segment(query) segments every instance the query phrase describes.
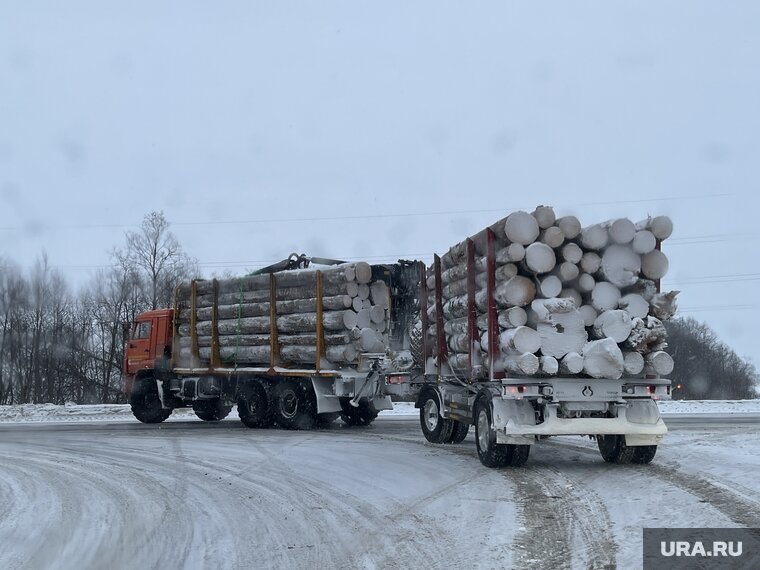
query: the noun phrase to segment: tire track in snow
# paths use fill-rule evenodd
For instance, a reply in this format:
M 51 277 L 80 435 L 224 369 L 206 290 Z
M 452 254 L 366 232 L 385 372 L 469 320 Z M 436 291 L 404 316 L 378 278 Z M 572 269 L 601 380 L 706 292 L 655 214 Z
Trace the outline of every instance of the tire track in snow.
M 515 501 L 520 510 L 519 516 L 524 525 L 515 542 L 515 567 L 567 568 L 576 551 L 574 538 L 577 533 L 582 538 L 584 549 L 582 556 L 586 568 L 594 569 L 613 570 L 617 567 L 616 561 L 618 548 L 611 530 L 612 526 L 610 515 L 602 498 L 588 488 L 576 491 L 578 483 L 548 464 L 531 460 L 526 467 L 493 470 L 483 467 L 484 471 L 499 473 L 515 485 L 516 492 Z M 398 440 L 470 458 L 478 461 L 476 449 L 469 445 L 438 445 L 409 437 L 382 435 L 383 439 Z
M 676 466 L 658 463 L 654 463 L 647 465 L 622 465 L 617 467 L 621 469 L 634 469 L 644 475 L 648 475 L 658 479 L 663 483 L 680 488 L 698 498 L 701 502 L 709 505 L 731 520 L 740 525 L 750 528 L 760 528 L 760 497 L 757 492 L 744 486 L 739 486 L 742 491 L 742 495 L 734 492 L 724 486 L 734 486 L 734 483 L 721 483 L 680 470 Z M 557 447 L 566 448 L 586 454 L 597 456 L 597 452 L 588 448 L 566 443 L 552 442 L 547 444 Z

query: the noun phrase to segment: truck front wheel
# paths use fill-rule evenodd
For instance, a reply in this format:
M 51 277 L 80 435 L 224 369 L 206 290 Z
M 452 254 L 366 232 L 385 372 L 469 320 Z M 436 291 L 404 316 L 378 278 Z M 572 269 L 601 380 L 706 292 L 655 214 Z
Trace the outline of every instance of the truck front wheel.
M 171 415 L 172 410 L 163 408 L 160 399 L 156 383 L 152 378 L 145 378 L 135 383 L 130 398 L 130 406 L 133 414 L 140 422 L 151 424 L 163 422 Z

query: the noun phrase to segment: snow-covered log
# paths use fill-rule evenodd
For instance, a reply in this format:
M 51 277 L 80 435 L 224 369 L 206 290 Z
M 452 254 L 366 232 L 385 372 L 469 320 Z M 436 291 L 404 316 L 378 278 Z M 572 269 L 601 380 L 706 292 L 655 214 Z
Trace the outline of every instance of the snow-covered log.
M 624 359 L 624 371 L 626 375 L 635 376 L 641 374 L 645 365 L 645 360 L 642 354 L 634 351 L 623 351 Z
M 611 220 L 601 225 L 606 228 L 609 234 L 611 241 L 616 244 L 628 244 L 633 240 L 636 232 L 635 224 L 627 218 L 619 218 L 621 219 Z
M 601 224 L 594 224 L 582 230 L 580 240 L 582 247 L 588 250 L 601 250 L 606 247 L 609 241 L 609 233 Z
M 630 315 L 625 310 L 607 310 L 600 314 L 595 321 L 593 327 L 594 336 L 598 339 L 611 338 L 617 343 L 623 343 L 629 336 L 633 327 Z
M 605 279 L 617 287 L 621 289 L 632 285 L 636 283 L 642 264 L 642 259 L 630 246 L 614 244 L 606 249 L 602 257 L 601 272 Z
M 593 290 L 596 284 L 594 277 L 587 273 L 582 273 L 578 278 L 576 286 L 579 292 L 584 294 L 589 293 Z
M 593 252 L 584 253 L 580 262 L 580 266 L 583 272 L 593 275 L 600 269 L 601 265 L 601 257 L 597 253 Z
M 632 330 L 628 338 L 625 342 L 624 346 L 640 353 L 646 353 L 661 350 L 666 346 L 666 340 L 667 332 L 661 321 L 655 317 L 649 316 L 644 319 L 635 318 L 632 322 L 633 324 Z
M 570 242 L 564 245 L 561 250 L 561 258 L 565 261 L 575 264 L 579 264 L 583 256 L 583 251 L 576 243 Z
M 565 238 L 564 234 L 560 228 L 556 226 L 550 226 L 540 232 L 539 239 L 540 242 L 545 244 L 552 248 L 559 248 L 565 242 Z
M 592 327 L 597 318 L 599 313 L 593 306 L 589 305 L 582 305 L 578 310 L 580 314 L 584 321 L 585 327 Z
M 557 275 L 548 275 L 539 279 L 538 286 L 538 294 L 545 298 L 551 298 L 559 296 L 562 290 L 562 280 Z
M 556 220 L 556 216 L 553 208 L 549 206 L 538 206 L 531 215 L 535 218 L 540 229 L 544 230 L 554 225 Z
M 541 347 L 541 339 L 537 331 L 527 326 L 521 326 L 516 328 L 508 329 L 501 333 L 499 337 L 500 346 L 503 352 L 510 353 L 518 352 L 519 353 L 536 353 Z
M 604 281 L 599 281 L 595 286 L 591 293 L 591 303 L 595 309 L 601 312 L 617 308 L 621 297 L 620 290 L 611 283 Z
M 567 374 L 580 374 L 583 370 L 584 360 L 582 355 L 577 352 L 569 352 L 560 360 L 560 372 Z
M 674 362 L 671 356 L 667 352 L 661 351 L 656 351 L 645 356 L 646 365 L 646 369 L 660 376 L 664 376 L 670 374 L 673 370 L 674 366 Z
M 635 252 L 641 255 L 651 252 L 656 248 L 656 239 L 652 232 L 645 230 L 638 230 L 633 238 L 632 247 Z
M 635 293 L 630 293 L 621 297 L 619 304 L 619 308 L 624 310 L 632 317 L 644 318 L 649 314 L 650 306 L 648 302 L 640 295 Z
M 505 234 L 506 238 L 509 242 L 521 244 L 527 246 L 533 243 L 538 237 L 540 229 L 537 221 L 532 215 L 522 211 L 518 211 L 509 215 L 506 219 L 504 226 Z
M 638 230 L 649 230 L 658 240 L 665 240 L 672 234 L 673 226 L 671 219 L 667 216 L 658 216 L 654 217 L 650 217 L 637 223 L 635 228 Z
M 570 352 L 580 352 L 588 339 L 583 318 L 575 308 L 574 300 L 566 299 L 537 299 L 531 304 L 531 308 L 535 313 L 538 319 L 536 327 L 540 340 L 540 350 L 543 355 L 561 358 Z
M 573 263 L 565 261 L 563 262 L 557 267 L 556 274 L 563 283 L 568 283 L 575 280 L 579 277 L 580 271 L 577 265 Z
M 662 252 L 658 250 L 655 250 L 641 256 L 641 271 L 648 279 L 657 280 L 663 278 L 667 272 L 669 263 L 666 255 Z
M 675 314 L 677 307 L 676 297 L 680 291 L 671 291 L 669 292 L 655 294 L 650 301 L 651 311 L 654 316 L 661 320 L 668 320 Z
M 559 363 L 557 359 L 551 356 L 541 356 L 539 359 L 541 372 L 548 375 L 556 375 L 559 369 Z
M 536 242 L 529 245 L 526 249 L 524 262 L 529 271 L 536 274 L 541 274 L 550 272 L 555 266 L 556 262 L 556 257 L 552 248 L 544 243 Z
M 557 219 L 555 223 L 563 232 L 567 240 L 575 239 L 581 232 L 581 224 L 577 217 L 573 216 L 564 216 Z
M 583 348 L 584 372 L 594 378 L 602 378 L 617 379 L 622 376 L 624 369 L 624 358 L 622 353 L 616 342 L 612 339 L 606 338 L 601 340 L 590 341 Z

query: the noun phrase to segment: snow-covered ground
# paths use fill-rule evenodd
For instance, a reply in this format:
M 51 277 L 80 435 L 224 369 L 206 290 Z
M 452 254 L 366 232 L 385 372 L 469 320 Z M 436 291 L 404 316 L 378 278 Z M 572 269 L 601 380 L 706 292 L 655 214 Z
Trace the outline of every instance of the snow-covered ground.
M 70 422 L 93 421 L 135 421 L 128 405 L 80 405 L 69 403 L 63 406 L 50 404 L 30 404 L 7 406 L 0 406 L 0 422 Z M 740 414 L 745 413 L 760 414 L 760 399 L 753 400 L 676 400 L 659 402 L 661 413 L 666 417 L 673 414 Z M 393 410 L 382 411 L 380 416 L 414 416 L 419 413 L 410 402 L 396 402 Z M 184 421 L 196 419 L 191 409 L 176 409 L 168 421 Z M 227 420 L 237 420 L 237 411 L 233 410 Z
M 620 466 L 603 463 L 592 441 L 577 437 L 554 438 L 533 448 L 526 468 L 490 470 L 479 463 L 472 434 L 460 445 L 431 445 L 423 439 L 411 405 L 397 406 L 396 417 L 382 416 L 369 428 L 334 427 L 317 431 L 248 430 L 235 420 L 206 424 L 184 411 L 171 422 L 149 426 L 132 420 L 123 407 L 68 407 L 69 424 L 53 408 L 27 407 L 27 417 L 44 418 L 25 422 L 4 421 L 0 432 L 0 569 L 101 568 L 123 569 L 168 568 L 539 568 L 640 568 L 643 527 L 743 526 L 760 527 L 760 465 L 760 424 L 748 413 L 744 423 L 722 423 L 711 408 L 694 427 L 676 426 L 666 438 L 651 466 Z M 70 418 L 96 418 L 103 420 L 86 423 Z

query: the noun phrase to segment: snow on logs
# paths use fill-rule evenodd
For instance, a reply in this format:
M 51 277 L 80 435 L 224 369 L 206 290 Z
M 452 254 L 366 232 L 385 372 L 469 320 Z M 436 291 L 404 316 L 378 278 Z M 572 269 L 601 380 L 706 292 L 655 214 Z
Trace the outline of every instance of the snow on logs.
M 354 364 L 361 352 L 384 352 L 388 343 L 389 310 L 391 303 L 389 286 L 382 280 L 373 280 L 373 267 L 364 261 L 321 268 L 321 305 L 317 295 L 318 275 L 314 269 L 288 271 L 213 281 L 195 281 L 195 308 L 191 284 L 184 284 L 178 290 L 178 316 L 179 356 L 181 365 L 191 365 L 193 339 L 190 322 L 195 322 L 195 341 L 198 348 L 197 357 L 209 364 L 213 359 L 213 340 L 216 333 L 218 353 L 222 364 L 269 366 L 272 362 L 272 328 L 270 318 L 273 313 L 278 357 L 276 363 L 313 367 L 317 361 L 318 346 L 324 344 L 319 358 L 322 368 Z M 317 333 L 320 327 L 323 332 L 320 339 Z M 275 290 L 269 290 L 274 280 Z
M 585 226 L 574 216 L 557 217 L 550 206 L 539 206 L 532 212 L 514 212 L 473 236 L 477 339 L 469 339 L 467 240 L 456 244 L 441 258 L 443 328 L 449 353 L 448 363 L 457 374 L 469 372 L 471 350 L 474 362 L 489 365 L 487 269 L 487 229 L 493 231 L 495 272 L 493 295 L 498 325 L 498 355 L 494 368 L 515 375 L 578 375 L 613 379 L 644 374 L 668 375 L 672 370 L 672 358 L 663 350 L 667 345 L 663 322 L 675 313 L 677 291 L 660 293 L 658 284 L 668 271 L 668 260 L 658 244 L 673 233 L 672 221 L 666 216 L 651 217 L 636 223 L 626 218 L 618 218 Z M 431 268 L 427 280 L 428 292 L 429 339 L 436 341 L 435 275 Z M 476 375 L 485 373 L 482 367 L 471 371 Z

